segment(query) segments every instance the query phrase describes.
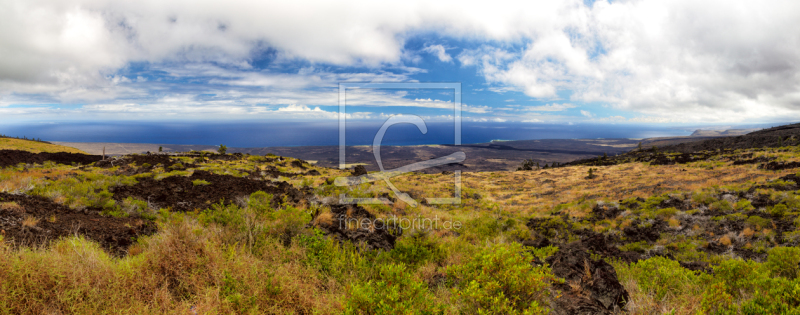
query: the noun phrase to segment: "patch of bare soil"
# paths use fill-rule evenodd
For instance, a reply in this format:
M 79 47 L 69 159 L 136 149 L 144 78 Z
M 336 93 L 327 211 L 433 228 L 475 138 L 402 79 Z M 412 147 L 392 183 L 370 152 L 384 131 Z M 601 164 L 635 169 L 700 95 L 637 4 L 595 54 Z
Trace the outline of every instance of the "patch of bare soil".
M 55 153 L 33 153 L 25 151 L 15 150 L 0 150 L 0 167 L 4 167 L 16 165 L 20 163 L 37 164 L 41 164 L 48 160 L 60 164 L 65 164 L 70 165 L 74 163 L 81 164 L 89 164 L 101 160 L 103 156 L 61 152 Z
M 61 237 L 78 234 L 99 243 L 102 247 L 119 256 L 125 254 L 127 249 L 138 237 L 153 234 L 157 231 L 157 225 L 146 219 L 129 217 L 125 218 L 106 217 L 101 215 L 99 209 L 85 209 L 79 212 L 63 205 L 57 204 L 43 197 L 0 193 L 0 234 L 4 235 L 7 241 L 13 242 L 16 246 L 29 246 L 46 245 L 50 242 Z
M 171 176 L 160 180 L 156 180 L 152 178 L 140 179 L 138 183 L 132 186 L 119 186 L 108 189 L 114 194 L 114 199 L 119 201 L 129 197 L 134 197 L 147 202 L 159 208 L 170 208 L 174 211 L 187 211 L 207 209 L 213 204 L 217 203 L 230 204 L 238 198 L 247 196 L 260 190 L 273 195 L 272 206 L 279 206 L 284 200 L 295 204 L 300 202 L 310 195 L 310 189 L 300 190 L 285 182 L 275 182 L 258 180 L 227 175 L 218 175 L 205 171 L 195 171 L 191 176 Z M 198 180 L 208 182 L 208 184 L 198 182 L 197 186 L 193 182 Z

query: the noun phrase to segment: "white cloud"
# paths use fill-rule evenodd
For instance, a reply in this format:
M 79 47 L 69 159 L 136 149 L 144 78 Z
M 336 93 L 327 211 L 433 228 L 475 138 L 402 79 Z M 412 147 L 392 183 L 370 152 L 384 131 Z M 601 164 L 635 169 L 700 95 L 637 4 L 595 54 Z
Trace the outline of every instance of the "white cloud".
M 552 104 L 548 104 L 540 106 L 531 106 L 523 107 L 522 110 L 529 111 L 543 111 L 547 112 L 562 111 L 573 108 L 577 107 L 576 105 L 567 103 L 558 104 L 557 102 Z
M 522 51 L 507 50 L 513 57 L 496 58 L 501 53 L 490 47 L 468 53 L 461 57 L 469 65 L 476 65 L 489 82 L 500 88 L 512 87 L 536 98 L 556 98 L 558 91 L 571 90 L 573 102 L 605 102 L 618 109 L 643 113 L 649 122 L 664 121 L 752 121 L 783 118 L 800 116 L 800 44 L 799 37 L 800 3 L 780 1 L 755 2 L 741 1 L 685 1 L 596 1 L 592 7 L 574 7 L 560 14 L 577 18 L 533 29 L 536 34 Z
M 288 106 L 279 108 L 277 111 L 282 112 L 312 112 L 310 111 L 317 112 L 322 112 L 322 110 L 318 107 L 311 109 L 308 107 L 304 105 L 299 105 L 293 104 Z
M 462 104 L 462 111 L 465 112 L 477 113 L 482 114 L 489 113 L 492 111 L 492 107 L 486 106 L 472 105 Z
M 440 61 L 445 62 L 451 63 L 453 59 L 450 55 L 446 53 L 446 50 L 444 46 L 440 45 L 431 45 L 424 48 L 423 47 L 423 51 L 430 53 L 437 57 Z
M 590 112 L 585 110 L 584 110 L 580 110 L 581 115 L 582 115 L 586 117 L 591 118 L 595 116 Z
M 800 116 L 800 1 L 690 0 L 664 1 L 653 0 L 615 1 L 600 0 L 587 7 L 582 0 L 552 1 L 499 1 L 488 7 L 481 3 L 412 1 L 397 2 L 339 1 L 274 2 L 249 0 L 209 1 L 5 0 L 0 5 L 0 105 L 22 101 L 29 104 L 69 102 L 100 104 L 129 102 L 149 92 L 135 84 L 157 84 L 143 78 L 123 78 L 114 74 L 132 63 L 216 65 L 241 69 L 216 83 L 234 86 L 271 86 L 271 91 L 248 91 L 238 88 L 220 93 L 245 95 L 238 105 L 259 99 L 284 104 L 316 104 L 295 99 L 303 96 L 305 88 L 320 86 L 346 76 L 308 68 L 295 75 L 274 75 L 250 72 L 254 57 L 268 51 L 274 52 L 276 63 L 301 61 L 315 67 L 319 65 L 361 66 L 375 71 L 371 74 L 355 74 L 344 80 L 383 79 L 390 81 L 406 80 L 409 76 L 381 73 L 381 67 L 402 67 L 411 54 L 404 49 L 405 41 L 416 34 L 430 33 L 474 44 L 454 57 L 441 45 L 429 45 L 422 49 L 447 63 L 456 58 L 462 67 L 475 67 L 491 86 L 486 89 L 497 92 L 521 91 L 534 98 L 557 100 L 561 91 L 571 91 L 570 102 L 602 102 L 620 110 L 636 112 L 652 121 L 749 121 L 782 119 Z M 185 69 L 188 76 L 215 69 Z

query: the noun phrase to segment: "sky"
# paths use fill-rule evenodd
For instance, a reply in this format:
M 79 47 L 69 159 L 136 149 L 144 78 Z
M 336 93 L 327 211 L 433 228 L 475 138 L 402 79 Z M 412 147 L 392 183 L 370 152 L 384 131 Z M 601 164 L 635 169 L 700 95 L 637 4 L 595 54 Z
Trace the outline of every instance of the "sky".
M 4 0 L 0 2 L 0 122 L 51 121 L 176 120 L 337 120 L 340 82 L 459 82 L 462 87 L 462 120 L 474 122 L 641 124 L 734 124 L 800 121 L 800 1 L 649 1 L 561 1 L 543 0 L 475 2 L 455 1 L 229 1 L 177 0 L 108 1 L 96 0 Z M 348 120 L 380 120 L 399 113 L 414 114 L 430 120 L 452 120 L 454 91 L 417 89 L 374 89 L 348 91 Z

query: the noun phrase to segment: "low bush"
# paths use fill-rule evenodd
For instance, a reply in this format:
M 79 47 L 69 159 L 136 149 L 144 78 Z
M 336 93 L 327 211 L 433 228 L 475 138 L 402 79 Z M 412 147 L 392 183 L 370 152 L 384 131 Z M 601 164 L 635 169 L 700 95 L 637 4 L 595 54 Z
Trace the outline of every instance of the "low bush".
M 747 218 L 746 223 L 748 225 L 755 228 L 756 231 L 760 230 L 764 228 L 771 228 L 772 222 L 771 224 L 771 220 L 757 216 L 751 216 Z
M 391 258 L 395 261 L 414 266 L 422 264 L 430 261 L 438 263 L 442 263 L 445 257 L 445 253 L 438 243 L 432 239 L 425 233 L 418 233 L 398 240 L 394 248 L 390 253 Z
M 471 259 L 463 264 L 450 266 L 447 270 L 448 276 L 459 285 L 453 290 L 463 307 L 463 311 L 467 313 L 498 314 L 548 314 L 549 284 L 556 280 L 547 266 L 534 266 L 530 263 L 533 259 L 531 254 L 524 251 L 521 245 L 515 243 L 511 244 L 497 244 L 485 248 Z
M 666 220 L 666 219 L 671 217 L 678 213 L 678 212 L 677 208 L 672 207 L 668 208 L 660 209 L 656 211 L 656 215 L 661 218 Z
M 698 276 L 693 272 L 680 266 L 679 262 L 663 257 L 657 256 L 631 264 L 630 268 L 634 270 L 633 275 L 641 289 L 654 295 L 657 300 L 661 300 L 669 295 L 674 296 L 679 296 L 684 294 L 691 293 L 695 290 L 699 280 Z
M 424 282 L 413 279 L 413 274 L 403 264 L 388 264 L 380 266 L 377 277 L 364 283 L 355 285 L 350 289 L 344 310 L 344 314 L 438 314 L 443 313 L 443 308 L 428 291 L 427 286 Z
M 778 204 L 776 205 L 768 208 L 767 211 L 770 215 L 781 217 L 785 215 L 788 210 L 787 206 L 784 204 Z
M 203 186 L 210 185 L 210 182 L 200 179 L 196 179 L 198 180 L 193 180 L 192 182 L 194 186 Z
M 779 276 L 794 279 L 800 276 L 800 248 L 794 247 L 774 247 L 768 251 L 768 255 L 766 263 L 766 266 L 774 276 Z

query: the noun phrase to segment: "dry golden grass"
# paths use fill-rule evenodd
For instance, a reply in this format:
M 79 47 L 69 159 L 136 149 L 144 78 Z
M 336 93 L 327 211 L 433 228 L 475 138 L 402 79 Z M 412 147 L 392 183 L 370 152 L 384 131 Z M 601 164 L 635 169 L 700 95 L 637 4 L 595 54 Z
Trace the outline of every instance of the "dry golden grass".
M 331 212 L 324 212 L 317 216 L 315 220 L 317 225 L 329 226 L 333 225 L 333 213 Z
M 663 300 L 658 300 L 651 294 L 642 291 L 635 279 L 631 278 L 621 279 L 621 283 L 630 294 L 630 298 L 625 307 L 626 314 L 696 314 L 701 310 L 702 295 L 685 296 L 688 300 L 677 303 L 669 299 Z
M 670 227 L 679 227 L 680 225 L 680 221 L 677 219 L 673 217 L 669 219 L 668 218 L 668 223 Z
M 34 227 L 38 224 L 40 220 L 38 218 L 28 215 L 30 216 L 27 216 L 23 219 L 22 224 L 23 227 L 30 228 Z
M 644 163 L 631 163 L 601 167 L 593 166 L 596 170 L 596 179 L 585 179 L 589 166 L 577 166 L 529 171 L 505 172 L 487 172 L 465 173 L 462 177 L 462 202 L 468 207 L 486 208 L 485 202 L 490 202 L 509 212 L 530 215 L 552 210 L 556 205 L 572 202 L 581 199 L 586 201 L 597 200 L 615 201 L 635 197 L 645 198 L 673 191 L 692 191 L 714 186 L 736 185 L 751 182 L 762 182 L 792 173 L 794 170 L 774 171 L 758 170 L 756 164 L 733 166 L 731 162 L 726 162 L 724 166 L 710 168 L 704 166 L 703 161 L 681 165 L 651 166 Z M 427 197 L 451 197 L 454 191 L 452 175 L 405 174 L 392 179 L 393 184 L 400 190 L 405 192 L 416 191 L 419 195 Z M 574 208 L 565 209 L 566 213 L 577 216 L 584 216 L 585 210 Z M 469 200 L 469 193 L 478 193 L 481 197 L 481 201 Z M 383 184 L 375 183 L 385 191 L 389 191 Z M 783 153 L 764 153 L 775 155 Z
M 18 204 L 15 202 L 4 202 L 0 203 L 0 209 L 4 210 L 13 211 L 17 212 L 22 210 L 22 207 Z
M 36 153 L 46 152 L 53 153 L 58 152 L 77 153 L 86 154 L 85 152 L 75 148 L 58 145 L 44 143 L 33 141 L 9 138 L 0 138 L 0 150 L 21 150 Z
M 247 313 L 270 314 L 332 314 L 342 312 L 340 303 L 344 289 L 326 282 L 316 270 L 305 267 L 301 261 L 305 249 L 296 247 L 285 248 L 280 244 L 274 244 L 259 258 L 247 252 L 221 245 L 212 229 L 199 233 L 200 226 L 186 221 L 165 225 L 163 230 L 142 244 L 132 247 L 129 257 L 112 258 L 94 243 L 75 237 L 58 240 L 50 248 L 14 250 L 0 245 L 0 313 L 17 314 L 218 314 Z
M 726 235 L 719 238 L 719 243 L 723 245 L 727 246 L 731 245 L 731 238 L 728 236 Z

